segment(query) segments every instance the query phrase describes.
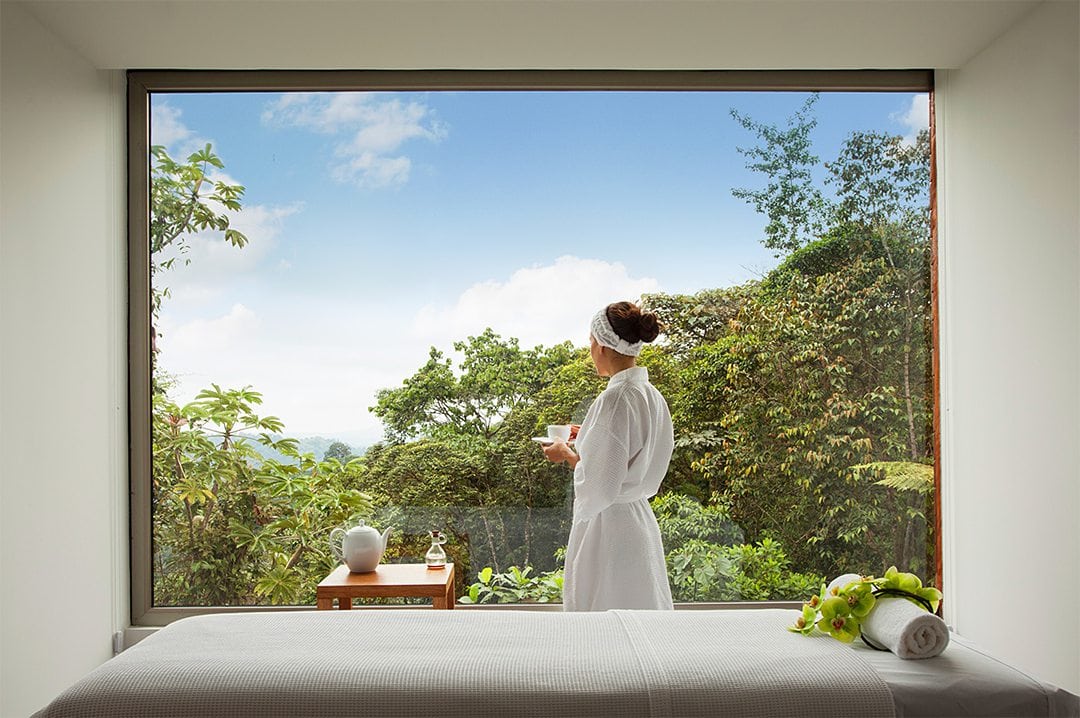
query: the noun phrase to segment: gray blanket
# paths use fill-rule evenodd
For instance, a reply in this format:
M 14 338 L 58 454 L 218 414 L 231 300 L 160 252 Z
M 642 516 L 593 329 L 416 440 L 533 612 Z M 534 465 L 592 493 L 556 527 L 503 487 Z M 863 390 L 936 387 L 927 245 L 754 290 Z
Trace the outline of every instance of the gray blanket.
M 177 621 L 98 668 L 38 714 L 39 718 L 143 718 L 187 716 L 245 718 L 360 716 L 619 716 L 693 717 L 698 716 L 867 718 L 895 715 L 890 688 L 856 650 L 824 636 L 808 638 L 785 631 L 794 613 L 780 610 L 643 612 L 623 611 L 582 614 L 516 611 L 356 610 L 204 616 Z

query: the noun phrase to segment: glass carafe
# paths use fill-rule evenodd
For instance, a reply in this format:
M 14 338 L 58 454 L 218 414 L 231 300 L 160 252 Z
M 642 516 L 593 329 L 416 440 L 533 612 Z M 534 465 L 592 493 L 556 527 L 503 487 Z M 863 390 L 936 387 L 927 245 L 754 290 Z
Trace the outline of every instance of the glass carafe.
M 442 546 L 446 542 L 446 538 L 442 532 L 438 530 L 433 530 L 429 532 L 433 543 L 425 555 L 426 566 L 430 569 L 440 569 L 445 567 L 446 563 L 446 553 Z

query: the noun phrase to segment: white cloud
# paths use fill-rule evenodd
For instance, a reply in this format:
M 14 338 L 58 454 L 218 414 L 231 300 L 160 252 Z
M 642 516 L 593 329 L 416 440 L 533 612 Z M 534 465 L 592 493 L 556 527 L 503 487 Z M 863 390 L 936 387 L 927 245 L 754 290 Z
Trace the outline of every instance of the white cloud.
M 188 356 L 204 355 L 207 359 L 212 360 L 218 355 L 223 354 L 241 346 L 249 340 L 259 326 L 259 319 L 255 313 L 241 302 L 233 305 L 227 314 L 211 319 L 198 319 L 173 327 L 163 324 L 162 329 L 162 338 L 158 348 L 171 354 L 176 353 Z
M 348 137 L 336 145 L 335 152 L 338 161 L 331 167 L 332 175 L 336 180 L 370 188 L 401 186 L 408 181 L 411 169 L 411 159 L 400 152 L 404 144 L 417 138 L 437 143 L 447 135 L 446 127 L 434 117 L 433 111 L 425 104 L 415 101 L 407 102 L 370 93 L 296 93 L 284 95 L 265 109 L 261 118 L 266 124 L 306 128 L 324 134 Z
M 173 301 L 205 303 L 220 295 L 222 288 L 240 274 L 256 268 L 273 250 L 286 218 L 302 210 L 302 201 L 282 206 L 251 205 L 242 203 L 241 211 L 227 209 L 219 203 L 207 200 L 207 204 L 214 212 L 228 216 L 230 227 L 247 236 L 248 242 L 242 249 L 225 242 L 222 231 L 204 230 L 183 237 L 188 249 L 182 254 L 177 251 L 175 244 L 160 253 L 156 260 L 176 259 L 173 268 L 158 276 L 156 282 L 170 289 Z M 155 102 L 152 111 L 152 142 L 165 146 L 174 159 L 179 159 L 204 146 L 208 142 L 183 124 L 180 110 L 162 102 Z M 220 182 L 232 185 L 241 185 L 245 183 L 211 166 L 206 177 L 210 184 Z M 203 197 L 213 192 L 205 183 L 200 193 Z
M 183 404 L 212 382 L 231 389 L 249 385 L 265 397 L 260 412 L 282 418 L 289 435 L 354 436 L 360 444 L 370 444 L 382 438 L 382 423 L 368 411 L 380 389 L 397 387 L 426 361 L 430 345 L 452 354 L 451 342 L 479 333 L 489 326 L 505 337 L 516 336 L 525 348 L 570 340 L 579 347 L 587 344 L 589 322 L 595 310 L 613 301 L 637 299 L 641 293 L 659 290 L 653 278 L 632 277 L 623 264 L 565 256 L 545 265 L 520 269 L 506 277 L 474 284 L 446 306 L 418 307 L 403 296 L 383 297 L 376 306 L 368 297 L 344 302 L 340 297 L 324 298 L 315 293 L 246 300 L 209 316 L 183 322 L 162 321 L 161 366 L 178 376 L 173 398 Z
M 413 334 L 428 337 L 431 344 L 444 345 L 470 335 L 476 335 L 489 326 L 502 336 L 516 336 L 524 347 L 555 344 L 569 339 L 579 346 L 587 342 L 589 320 L 598 309 L 614 301 L 626 300 L 635 301 L 644 293 L 658 291 L 660 286 L 655 278 L 632 278 L 623 264 L 563 255 L 548 265 L 519 269 L 504 281 L 491 280 L 470 286 L 448 307 L 425 306 L 413 321 Z
M 339 182 L 355 182 L 362 187 L 373 188 L 401 186 L 407 183 L 411 170 L 411 160 L 404 156 L 384 157 L 371 152 L 364 152 L 357 154 L 350 154 L 339 150 L 338 154 L 343 158 L 342 162 L 332 168 L 332 177 Z
M 924 94 L 913 95 L 910 106 L 905 111 L 896 113 L 890 117 L 905 128 L 904 139 L 905 144 L 913 145 L 919 132 L 929 128 L 929 94 Z
M 170 147 L 179 141 L 186 140 L 194 133 L 180 121 L 181 110 L 162 103 L 155 103 L 152 109 L 151 118 L 151 128 L 153 143 Z
M 302 210 L 302 202 L 284 206 L 248 205 L 240 211 L 224 210 L 230 221 L 230 226 L 247 236 L 248 242 L 242 249 L 224 241 L 223 232 L 208 230 L 189 235 L 186 239 L 188 250 L 182 255 L 171 249 L 162 253 L 162 258 L 179 257 L 172 269 L 161 275 L 159 281 L 170 288 L 175 298 L 207 298 L 213 296 L 222 288 L 234 282 L 239 275 L 253 271 L 258 268 L 277 246 L 277 238 L 283 230 L 285 219 Z M 278 267 L 283 268 L 289 266 L 287 260 L 279 260 Z M 190 260 L 190 265 L 185 264 L 185 260 Z
M 182 322 L 171 322 L 168 315 L 161 317 L 160 364 L 178 380 L 169 395 L 181 405 L 214 382 L 227 390 L 250 386 L 264 396 L 257 413 L 283 419 L 286 435 L 350 436 L 365 446 L 383 438 L 381 421 L 368 411 L 379 389 L 397 386 L 423 363 L 428 345 L 418 341 L 372 341 L 401 333 L 390 311 L 310 297 L 292 297 L 286 302 L 257 298 L 258 309 L 239 303 L 224 313 Z
M 166 101 L 154 100 L 151 111 L 151 142 L 155 145 L 163 145 L 172 157 L 179 160 L 202 148 L 208 143 L 213 144 L 211 140 L 204 138 L 186 126 L 181 119 L 182 111 L 170 105 Z

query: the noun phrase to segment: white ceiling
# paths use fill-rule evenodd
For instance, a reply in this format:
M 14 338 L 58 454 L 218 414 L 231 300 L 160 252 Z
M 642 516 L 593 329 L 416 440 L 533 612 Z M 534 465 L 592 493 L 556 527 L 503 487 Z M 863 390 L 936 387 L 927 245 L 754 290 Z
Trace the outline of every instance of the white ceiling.
M 602 69 L 949 68 L 961 66 L 1040 2 L 1053 0 L 305 0 L 27 0 L 21 4 L 97 68 L 293 69 L 591 68 Z

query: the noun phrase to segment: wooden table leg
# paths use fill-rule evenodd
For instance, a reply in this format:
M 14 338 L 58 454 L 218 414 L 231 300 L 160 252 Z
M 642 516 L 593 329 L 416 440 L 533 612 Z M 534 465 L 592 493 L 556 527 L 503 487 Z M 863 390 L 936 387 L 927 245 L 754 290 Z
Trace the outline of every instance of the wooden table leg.
M 333 598 L 321 597 L 317 597 L 317 610 L 327 610 L 333 608 Z
M 352 605 L 352 597 L 343 597 L 338 599 L 338 608 L 341 610 L 351 610 L 353 606 Z
M 453 583 L 447 589 L 444 595 L 433 597 L 433 609 L 449 610 L 454 608 L 455 604 L 455 598 L 454 596 Z

